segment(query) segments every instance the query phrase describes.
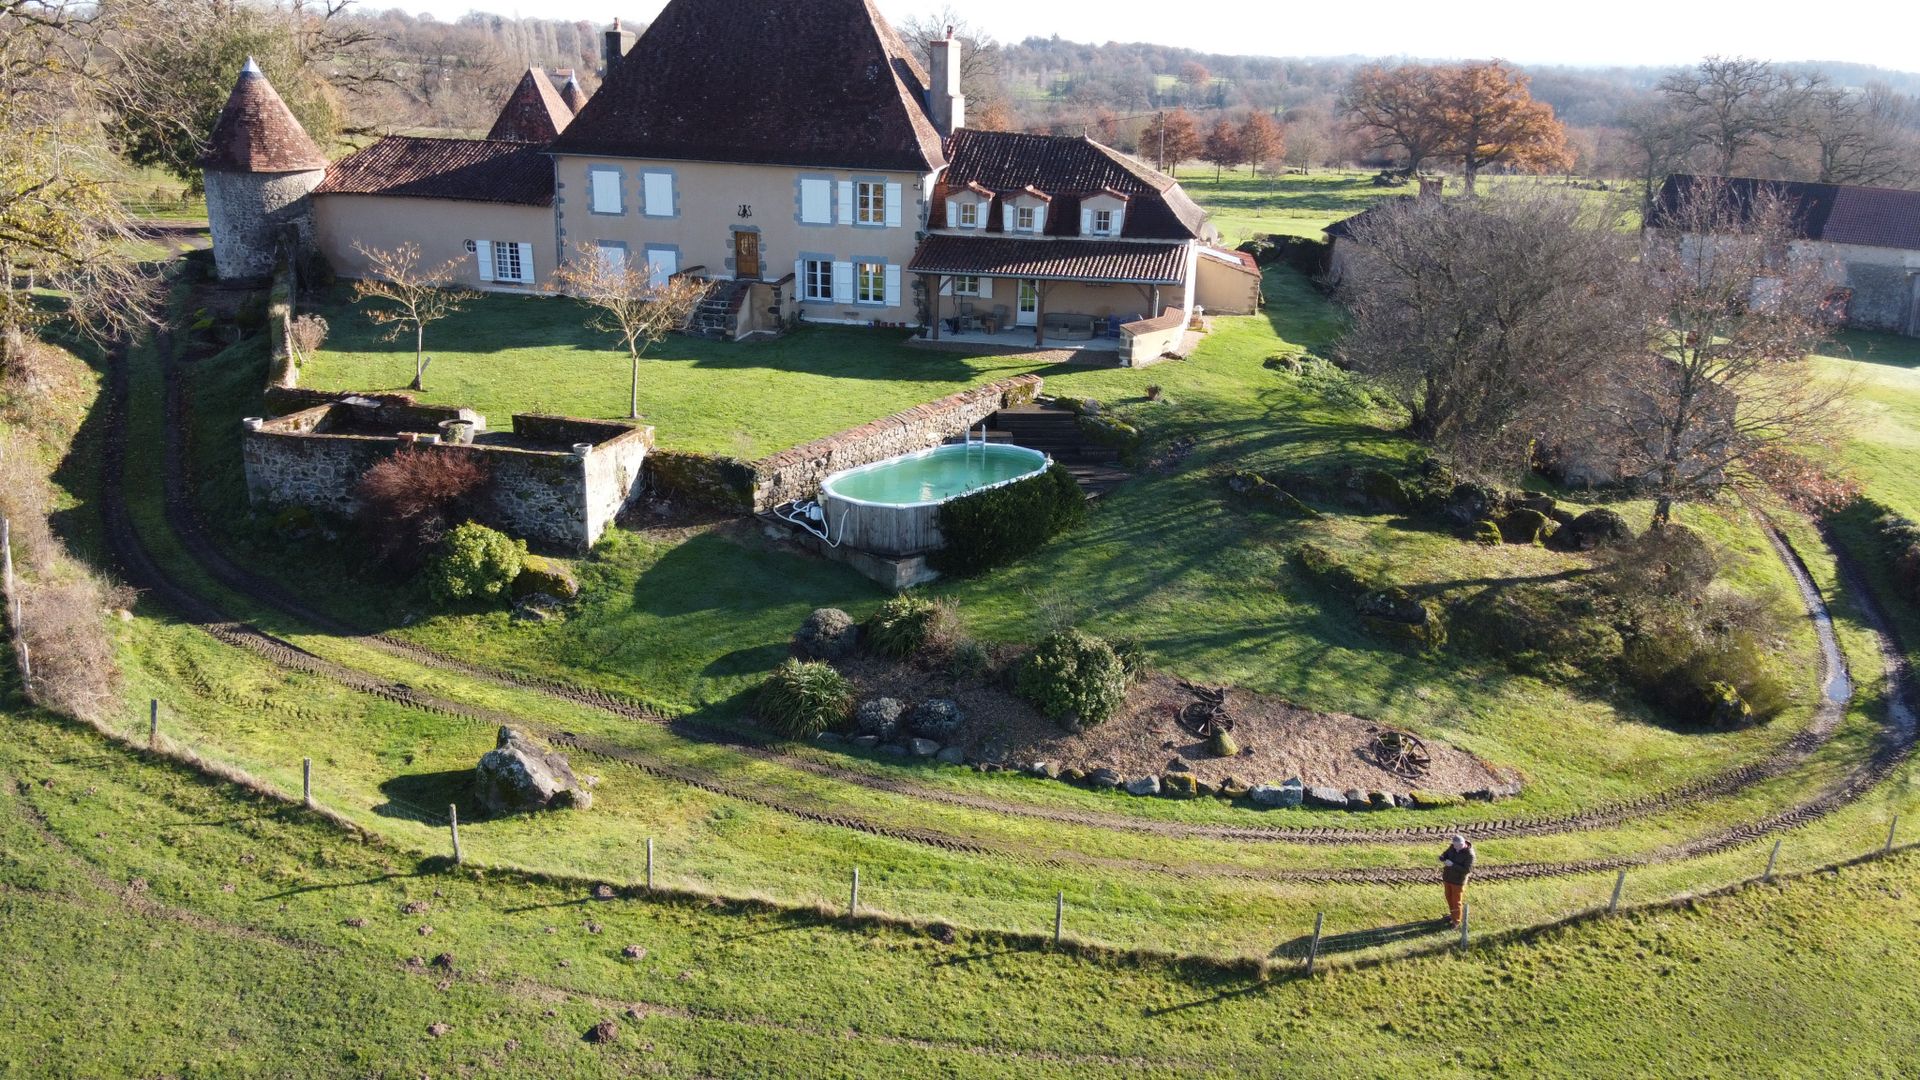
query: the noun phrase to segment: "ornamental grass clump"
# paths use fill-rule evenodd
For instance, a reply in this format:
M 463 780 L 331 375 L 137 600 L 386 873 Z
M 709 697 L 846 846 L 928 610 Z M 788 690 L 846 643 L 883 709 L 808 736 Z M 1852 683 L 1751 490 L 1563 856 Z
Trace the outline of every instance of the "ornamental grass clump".
M 851 681 L 825 662 L 788 659 L 770 674 L 761 689 L 758 700 L 758 716 L 765 725 L 782 736 L 792 739 L 809 739 L 845 723 L 852 712 L 855 695 Z
M 911 594 L 903 594 L 884 602 L 865 623 L 865 640 L 872 650 L 882 656 L 896 660 L 906 660 L 932 648 L 954 641 L 958 636 L 958 616 L 951 602 L 943 599 L 933 600 Z

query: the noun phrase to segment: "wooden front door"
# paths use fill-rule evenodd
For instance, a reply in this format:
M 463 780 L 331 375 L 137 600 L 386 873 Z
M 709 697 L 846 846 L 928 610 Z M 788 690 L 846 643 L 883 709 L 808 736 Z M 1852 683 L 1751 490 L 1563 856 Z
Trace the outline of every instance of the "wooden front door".
M 735 257 L 735 278 L 740 279 L 758 279 L 761 275 L 759 235 L 757 233 L 741 231 L 734 234 Z

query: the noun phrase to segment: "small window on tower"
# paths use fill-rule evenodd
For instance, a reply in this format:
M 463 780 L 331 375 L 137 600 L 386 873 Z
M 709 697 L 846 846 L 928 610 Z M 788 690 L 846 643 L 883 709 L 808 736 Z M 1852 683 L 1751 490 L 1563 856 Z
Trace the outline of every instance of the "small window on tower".
M 464 241 L 464 249 L 468 254 L 477 253 L 477 245 L 475 240 L 469 239 Z

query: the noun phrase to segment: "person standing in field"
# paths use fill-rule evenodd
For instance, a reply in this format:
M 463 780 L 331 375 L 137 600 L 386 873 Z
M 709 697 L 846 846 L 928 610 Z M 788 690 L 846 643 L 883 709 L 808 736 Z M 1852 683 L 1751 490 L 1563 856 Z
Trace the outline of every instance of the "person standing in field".
M 1443 885 L 1448 911 L 1448 920 L 1451 927 L 1459 928 L 1463 915 L 1463 900 L 1464 888 L 1472 871 L 1475 860 L 1475 852 L 1472 844 L 1463 835 L 1455 834 L 1451 843 L 1439 857 L 1442 867 Z

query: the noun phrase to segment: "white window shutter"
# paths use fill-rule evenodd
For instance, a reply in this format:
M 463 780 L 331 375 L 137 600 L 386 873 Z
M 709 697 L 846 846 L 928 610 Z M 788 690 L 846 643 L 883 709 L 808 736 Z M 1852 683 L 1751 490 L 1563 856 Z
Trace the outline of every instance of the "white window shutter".
M 674 199 L 674 176 L 669 172 L 648 172 L 643 175 L 644 212 L 647 216 L 660 217 L 673 217 L 675 212 Z
M 529 243 L 518 243 L 521 271 L 520 282 L 530 284 L 537 280 L 533 267 L 533 245 Z
M 1043 203 L 1035 207 L 1033 232 L 1038 233 L 1045 233 L 1046 227 L 1047 205 Z
M 954 199 L 945 200 L 946 224 L 948 228 L 959 228 L 958 201 Z
M 850 224 L 854 222 L 854 184 L 849 181 L 838 181 L 839 223 L 844 224 Z
M 844 304 L 853 302 L 854 292 L 853 286 L 854 268 L 850 261 L 836 261 L 833 265 L 833 297 L 835 302 Z
M 896 264 L 888 264 L 885 268 L 885 301 L 887 306 L 897 308 L 900 304 L 900 299 L 902 288 L 902 267 Z
M 991 279 L 983 276 L 978 279 L 978 297 L 984 299 L 990 299 L 992 295 L 992 283 Z
M 1083 207 L 1081 211 L 1080 228 L 1080 236 L 1093 236 L 1094 220 L 1094 212 L 1091 208 Z
M 833 181 L 819 178 L 804 178 L 800 180 L 801 190 L 801 217 L 805 224 L 833 224 Z
M 1125 209 L 1121 208 L 1114 211 L 1112 215 L 1111 224 L 1111 235 L 1118 237 L 1123 233 Z
M 479 263 L 479 277 L 482 282 L 491 282 L 495 280 L 494 270 L 492 240 L 476 240 L 476 251 Z
M 954 278 L 950 276 L 941 276 L 941 286 L 939 292 L 941 296 L 950 296 L 954 295 Z
M 806 264 L 804 260 L 797 260 L 794 266 L 794 296 L 805 300 L 807 285 Z
M 903 189 L 902 185 L 898 183 L 888 183 L 885 190 L 886 208 L 886 227 L 900 227 L 902 223 L 902 211 Z

